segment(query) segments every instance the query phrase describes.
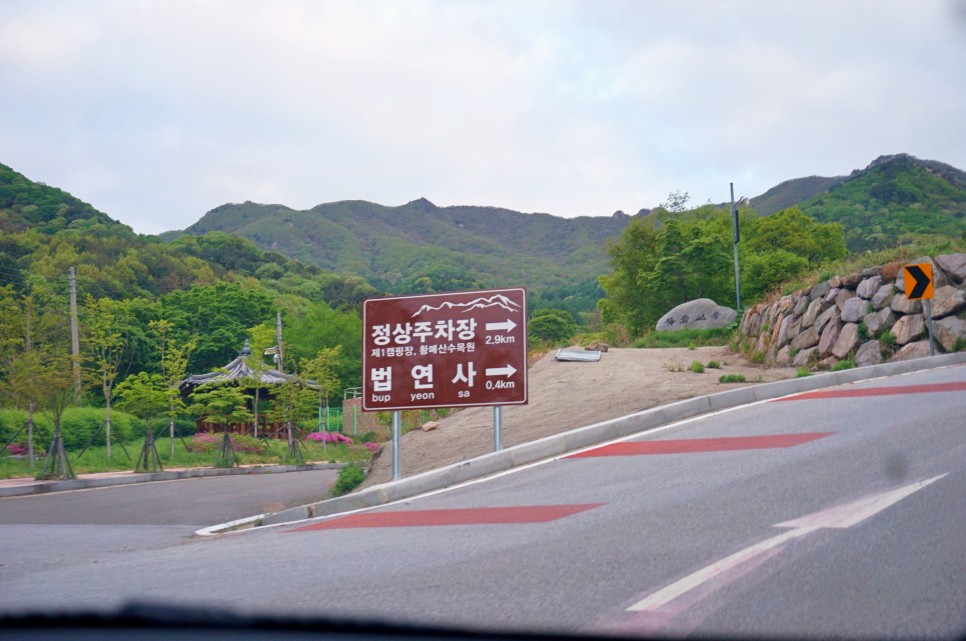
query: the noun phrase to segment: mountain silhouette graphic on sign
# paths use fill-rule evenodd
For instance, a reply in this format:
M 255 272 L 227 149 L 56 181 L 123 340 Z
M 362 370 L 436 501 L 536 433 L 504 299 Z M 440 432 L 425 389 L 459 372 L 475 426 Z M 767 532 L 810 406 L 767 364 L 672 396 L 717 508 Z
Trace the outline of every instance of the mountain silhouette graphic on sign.
M 443 309 L 462 309 L 462 313 L 466 313 L 475 309 L 481 309 L 495 307 L 499 307 L 511 312 L 515 313 L 520 311 L 520 305 L 503 295 L 499 294 L 488 297 L 481 297 L 462 303 L 444 302 L 437 306 L 424 305 L 412 315 L 413 318 L 426 312 L 439 311 Z

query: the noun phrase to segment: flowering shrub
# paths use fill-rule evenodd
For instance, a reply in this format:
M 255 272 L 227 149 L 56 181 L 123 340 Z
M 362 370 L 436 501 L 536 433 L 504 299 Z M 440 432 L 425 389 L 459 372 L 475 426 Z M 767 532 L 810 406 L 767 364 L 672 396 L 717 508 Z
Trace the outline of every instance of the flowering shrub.
M 192 437 L 190 446 L 188 447 L 189 451 L 195 452 L 206 453 L 213 451 L 220 446 L 222 439 L 220 435 L 202 432 L 198 432 Z
M 268 444 L 262 440 L 246 435 L 231 435 L 231 441 L 235 450 L 240 452 L 261 454 L 266 452 L 268 448 Z
M 27 455 L 29 451 L 27 446 L 15 443 L 7 445 L 6 449 L 8 454 L 16 456 L 22 456 Z
M 376 452 L 380 447 L 381 445 L 380 443 L 372 442 L 367 442 L 363 445 L 372 452 Z
M 309 433 L 305 438 L 309 441 L 315 441 L 316 443 L 337 444 L 352 444 L 353 442 L 351 438 L 339 432 L 323 431 Z
M 212 433 L 198 432 L 192 437 L 189 449 L 194 452 L 206 453 L 214 451 L 221 447 L 223 440 L 223 434 L 216 434 Z M 261 440 L 247 435 L 230 434 L 230 438 L 233 448 L 238 452 L 262 454 L 266 452 L 268 448 L 268 444 Z

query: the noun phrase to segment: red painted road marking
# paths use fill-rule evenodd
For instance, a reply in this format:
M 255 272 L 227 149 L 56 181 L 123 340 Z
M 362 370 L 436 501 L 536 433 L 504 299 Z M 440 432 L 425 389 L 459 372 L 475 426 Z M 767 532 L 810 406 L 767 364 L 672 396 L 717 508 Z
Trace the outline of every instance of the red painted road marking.
M 815 399 L 838 398 L 877 396 L 960 391 L 966 391 L 966 381 L 957 382 L 902 386 L 878 387 L 870 388 L 808 392 L 773 400 L 780 401 Z
M 572 455 L 566 458 L 646 455 L 748 450 L 792 447 L 834 434 L 832 432 L 779 435 L 749 436 L 649 441 L 621 442 L 615 443 Z
M 334 529 L 359 528 L 413 527 L 465 525 L 539 523 L 548 522 L 576 514 L 603 505 L 603 503 L 589 504 L 520 506 L 512 507 L 424 510 L 360 513 L 333 519 L 297 528 L 288 532 L 295 532 Z

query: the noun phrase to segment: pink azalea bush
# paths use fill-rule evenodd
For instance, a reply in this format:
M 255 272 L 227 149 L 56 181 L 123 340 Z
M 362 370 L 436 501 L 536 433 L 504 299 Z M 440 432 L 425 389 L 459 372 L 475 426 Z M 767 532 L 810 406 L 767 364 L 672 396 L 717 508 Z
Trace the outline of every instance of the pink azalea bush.
M 317 443 L 336 444 L 344 444 L 351 445 L 353 442 L 351 438 L 339 432 L 325 431 L 318 431 L 306 435 L 306 440 L 313 441 Z
M 28 447 L 24 445 L 16 443 L 12 443 L 6 446 L 8 454 L 16 456 L 23 456 L 29 453 Z
M 204 453 L 211 452 L 220 447 L 223 440 L 223 434 L 218 434 L 202 432 L 198 432 L 192 438 L 190 448 L 191 451 Z M 267 443 L 248 435 L 241 435 L 231 434 L 230 439 L 233 447 L 237 452 L 252 453 L 264 453 L 268 448 Z
M 213 451 L 222 443 L 222 436 L 211 433 L 199 432 L 192 436 L 189 451 L 205 453 Z

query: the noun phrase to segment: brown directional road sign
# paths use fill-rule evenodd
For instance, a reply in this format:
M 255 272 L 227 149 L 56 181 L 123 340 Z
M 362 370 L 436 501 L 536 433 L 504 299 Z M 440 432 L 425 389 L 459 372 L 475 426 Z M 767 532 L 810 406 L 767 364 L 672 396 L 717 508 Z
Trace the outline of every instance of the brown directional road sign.
M 527 404 L 526 289 L 513 288 L 372 299 L 364 300 L 363 308 L 363 409 L 369 411 L 517 404 Z
M 923 263 L 904 266 L 904 281 L 906 298 L 910 300 L 927 299 L 932 299 L 934 295 L 934 287 L 932 263 Z

